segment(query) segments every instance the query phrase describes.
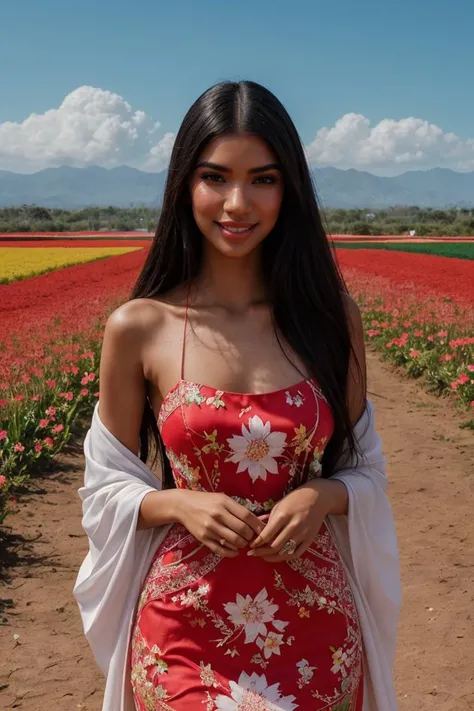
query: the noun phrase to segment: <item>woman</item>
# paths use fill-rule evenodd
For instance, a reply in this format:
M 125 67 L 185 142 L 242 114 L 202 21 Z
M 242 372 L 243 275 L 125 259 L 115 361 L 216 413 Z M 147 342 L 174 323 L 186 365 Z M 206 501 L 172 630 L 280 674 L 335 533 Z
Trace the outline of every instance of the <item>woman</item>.
M 136 537 L 150 530 L 163 532 L 141 575 L 134 567 L 132 579 L 139 578 L 139 600 L 133 593 L 133 624 L 127 632 L 129 681 L 137 711 L 200 709 L 262 709 L 354 711 L 395 709 L 390 678 L 380 683 L 367 661 L 378 630 L 363 633 L 364 591 L 358 590 L 356 566 L 344 558 L 332 520 L 351 517 L 350 484 L 336 474 L 345 445 L 350 459 L 361 453 L 355 433 L 367 409 L 364 340 L 359 309 L 348 295 L 323 228 L 301 141 L 287 112 L 273 94 L 253 82 L 225 82 L 208 89 L 190 108 L 176 137 L 157 232 L 131 298 L 108 318 L 103 342 L 97 427 L 131 456 L 146 462 L 153 447 L 159 456 L 163 488 L 149 486 L 138 499 L 133 525 Z M 375 706 L 385 684 L 390 705 Z M 106 548 L 114 533 L 101 518 Z

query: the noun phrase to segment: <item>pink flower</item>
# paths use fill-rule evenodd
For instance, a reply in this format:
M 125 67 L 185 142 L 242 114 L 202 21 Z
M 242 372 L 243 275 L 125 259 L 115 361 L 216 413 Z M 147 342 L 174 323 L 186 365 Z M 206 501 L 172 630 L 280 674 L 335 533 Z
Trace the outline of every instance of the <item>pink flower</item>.
M 89 382 L 94 381 L 95 377 L 95 373 L 89 373 L 88 378 Z
M 89 381 L 87 372 L 82 379 L 80 381 L 82 385 L 87 385 Z
M 99 398 L 100 392 L 98 392 L 100 391 L 96 392 L 92 395 L 95 395 L 93 396 Z
M 6 438 L 7 436 L 7 431 L 5 430 L 0 430 L 0 441 Z
M 82 388 L 84 389 L 81 389 L 80 393 L 82 396 L 86 396 L 90 393 L 89 392 L 86 388 Z
M 417 337 L 423 337 L 424 334 L 422 330 L 417 330 L 415 331 L 414 332 L 414 336 Z
M 0 475 L 0 487 L 2 487 L 6 481 L 6 477 L 2 475 Z
M 456 391 L 457 390 L 459 386 L 458 381 L 452 381 L 450 385 L 452 389 L 452 390 Z
M 34 402 L 39 400 L 40 398 L 40 394 L 37 394 L 35 395 L 30 398 L 30 400 Z
M 63 424 L 59 424 L 52 428 L 52 432 L 56 434 L 59 433 L 64 430 L 64 426 Z
M 468 365 L 467 368 L 468 371 L 473 372 L 474 372 L 474 365 Z M 1 401 L 0 403 L 1 405 Z
M 474 400 L 473 401 L 472 400 L 470 404 L 474 409 Z
M 13 450 L 16 452 L 23 452 L 25 449 L 25 447 L 19 442 L 14 445 Z
M 49 448 L 51 448 L 52 447 L 54 443 L 52 438 L 50 437 L 46 437 L 43 441 L 44 444 Z
M 412 357 L 415 358 L 419 356 L 421 353 L 421 351 L 420 350 L 412 349 L 409 354 L 411 358 Z
M 0 400 L 0 407 L 5 407 L 7 405 L 8 401 L 7 399 L 3 398 L 1 399 Z
M 36 452 L 40 452 L 42 451 L 43 447 L 40 443 L 36 443 L 34 447 L 34 448 Z
M 46 411 L 46 413 L 45 414 L 51 417 L 55 415 L 56 413 L 56 409 L 54 406 L 50 406 Z
M 76 366 L 71 366 L 71 372 L 73 375 L 77 375 L 78 371 L 79 373 L 79 368 Z
M 44 419 L 40 419 L 39 426 L 41 428 L 46 428 L 49 424 L 49 419 L 45 418 Z
M 25 396 L 22 394 L 18 394 L 14 396 L 14 400 L 17 401 L 21 401 L 25 399 Z
M 52 389 L 56 387 L 56 380 L 52 379 L 50 379 L 45 381 L 47 386 L 48 387 Z
M 458 381 L 458 383 L 462 385 L 463 384 L 470 382 L 470 380 L 469 376 L 466 375 L 468 374 L 463 373 L 459 376 Z

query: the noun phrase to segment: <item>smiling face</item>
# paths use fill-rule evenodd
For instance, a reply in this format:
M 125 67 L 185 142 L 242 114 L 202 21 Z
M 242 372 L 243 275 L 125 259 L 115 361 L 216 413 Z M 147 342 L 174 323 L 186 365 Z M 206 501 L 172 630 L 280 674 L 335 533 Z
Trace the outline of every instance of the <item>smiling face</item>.
M 211 246 L 225 256 L 234 257 L 244 257 L 260 245 L 276 224 L 280 210 L 283 194 L 283 179 L 274 154 L 263 140 L 250 134 L 220 136 L 209 144 L 200 155 L 190 182 L 190 188 L 194 218 L 200 230 Z

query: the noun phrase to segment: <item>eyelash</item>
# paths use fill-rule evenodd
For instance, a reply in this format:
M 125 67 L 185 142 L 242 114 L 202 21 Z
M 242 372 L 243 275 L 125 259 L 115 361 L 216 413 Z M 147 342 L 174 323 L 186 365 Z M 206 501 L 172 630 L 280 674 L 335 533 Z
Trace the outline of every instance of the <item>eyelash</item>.
M 201 175 L 201 179 L 207 182 L 215 182 L 211 179 L 220 178 L 224 177 L 220 175 L 215 173 L 209 173 Z M 269 185 L 277 183 L 277 178 L 270 176 L 261 176 L 255 180 L 259 180 L 270 181 L 262 184 Z

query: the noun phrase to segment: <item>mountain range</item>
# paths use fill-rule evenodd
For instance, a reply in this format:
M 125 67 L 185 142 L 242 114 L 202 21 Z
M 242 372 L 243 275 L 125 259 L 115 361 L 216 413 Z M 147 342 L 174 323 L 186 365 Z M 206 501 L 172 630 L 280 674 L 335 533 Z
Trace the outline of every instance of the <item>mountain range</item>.
M 134 205 L 158 206 L 161 202 L 167 172 L 151 173 L 126 166 L 108 169 L 96 166 L 81 168 L 61 166 L 29 174 L 0 171 L 0 207 L 34 204 L 52 208 L 77 209 L 93 205 L 127 207 Z M 353 169 L 343 170 L 331 167 L 313 169 L 313 175 L 320 200 L 324 208 L 344 208 L 381 209 L 393 206 L 413 206 L 437 208 L 456 207 L 474 207 L 474 172 L 462 173 L 443 168 L 437 168 L 425 171 L 409 171 L 395 177 L 380 177 L 367 172 Z

